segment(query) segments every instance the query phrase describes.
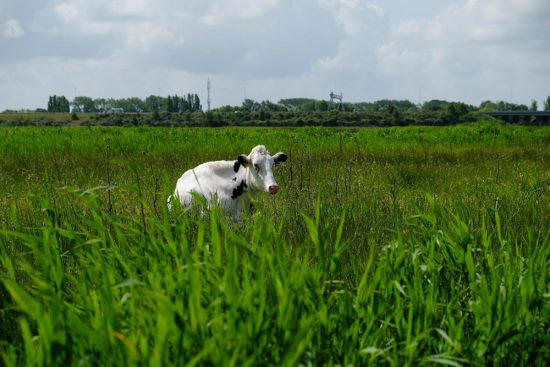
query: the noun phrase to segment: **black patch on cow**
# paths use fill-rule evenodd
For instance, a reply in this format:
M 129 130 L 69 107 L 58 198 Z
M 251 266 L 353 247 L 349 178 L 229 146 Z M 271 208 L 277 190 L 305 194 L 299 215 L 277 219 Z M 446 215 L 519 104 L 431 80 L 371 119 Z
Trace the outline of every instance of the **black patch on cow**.
M 242 195 L 245 191 L 246 192 L 247 185 L 245 180 L 242 180 L 240 184 L 234 189 L 233 188 L 233 193 L 231 197 L 233 199 L 235 199 Z
M 233 169 L 234 167 L 234 171 L 236 174 L 239 170 L 241 164 L 238 160 L 236 161 L 235 161 L 234 165 Z
M 246 155 L 242 154 L 238 156 L 238 161 L 243 167 L 247 168 L 250 162 L 250 161 Z
M 235 177 L 231 180 L 234 182 L 236 182 L 237 178 L 238 177 Z
M 285 162 L 287 159 L 288 158 L 287 155 L 281 152 L 279 152 L 273 156 L 275 164 L 277 164 Z

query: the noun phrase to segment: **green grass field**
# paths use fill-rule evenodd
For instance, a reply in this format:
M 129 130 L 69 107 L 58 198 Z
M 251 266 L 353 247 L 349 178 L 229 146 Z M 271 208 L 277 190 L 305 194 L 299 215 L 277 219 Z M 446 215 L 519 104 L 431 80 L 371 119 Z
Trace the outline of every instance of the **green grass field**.
M 219 129 L 138 128 L 0 128 L 0 363 L 10 366 L 83 365 L 215 366 L 424 365 L 547 365 L 550 355 L 550 128 L 482 123 L 441 128 L 415 127 L 363 129 L 298 128 L 294 129 L 223 128 Z M 259 196 L 256 213 L 235 224 L 228 221 L 215 210 L 203 218 L 194 211 L 166 211 L 166 197 L 173 192 L 177 178 L 187 169 L 207 160 L 232 159 L 262 143 L 272 152 L 284 151 L 290 159 L 274 171 L 281 189 L 277 196 Z
M 43 112 L 21 113 L 8 113 L 4 112 L 0 114 L 0 127 L 7 126 L 51 126 L 49 125 L 76 126 L 88 122 L 94 115 L 90 113 L 80 113 L 77 120 L 73 120 L 71 114 L 67 113 L 53 113 Z

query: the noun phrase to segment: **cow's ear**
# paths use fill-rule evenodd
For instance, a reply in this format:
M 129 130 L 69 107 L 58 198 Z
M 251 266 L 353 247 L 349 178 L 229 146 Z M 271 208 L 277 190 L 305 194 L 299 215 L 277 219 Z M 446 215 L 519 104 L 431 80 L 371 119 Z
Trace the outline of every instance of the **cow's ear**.
M 239 155 L 238 159 L 237 159 L 239 163 L 245 167 L 249 167 L 248 166 L 250 162 L 250 161 L 247 155 L 242 154 L 240 155 Z
M 288 158 L 287 155 L 281 152 L 277 152 L 273 157 L 275 164 L 277 164 L 285 162 L 287 159 Z

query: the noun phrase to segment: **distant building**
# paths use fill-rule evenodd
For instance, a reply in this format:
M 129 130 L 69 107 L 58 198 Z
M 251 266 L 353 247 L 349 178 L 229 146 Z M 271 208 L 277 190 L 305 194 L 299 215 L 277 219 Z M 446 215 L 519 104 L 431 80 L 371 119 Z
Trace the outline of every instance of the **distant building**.
M 124 113 L 124 109 L 122 108 L 117 108 L 113 107 L 112 109 L 111 107 L 111 113 Z

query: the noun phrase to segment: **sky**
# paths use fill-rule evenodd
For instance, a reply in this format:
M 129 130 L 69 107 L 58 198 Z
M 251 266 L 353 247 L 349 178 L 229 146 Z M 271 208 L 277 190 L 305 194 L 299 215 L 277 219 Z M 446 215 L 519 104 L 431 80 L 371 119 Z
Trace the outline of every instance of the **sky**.
M 0 0 L 0 110 L 46 108 L 49 95 L 64 95 L 71 101 L 76 95 L 97 98 L 122 98 L 197 93 L 206 109 L 208 77 L 211 81 L 211 108 L 227 105 L 240 106 L 244 99 L 279 101 L 284 98 L 311 98 L 328 100 L 330 92 L 342 93 L 344 102 L 370 102 L 382 99 L 407 99 L 418 104 L 435 98 L 477 105 L 486 100 L 529 104 L 536 99 L 540 109 L 550 92 L 550 0 L 237 0 Z

